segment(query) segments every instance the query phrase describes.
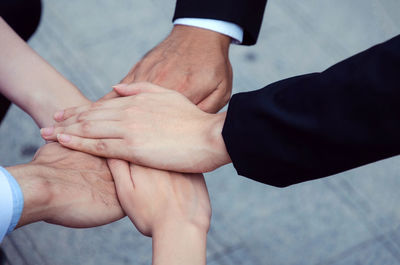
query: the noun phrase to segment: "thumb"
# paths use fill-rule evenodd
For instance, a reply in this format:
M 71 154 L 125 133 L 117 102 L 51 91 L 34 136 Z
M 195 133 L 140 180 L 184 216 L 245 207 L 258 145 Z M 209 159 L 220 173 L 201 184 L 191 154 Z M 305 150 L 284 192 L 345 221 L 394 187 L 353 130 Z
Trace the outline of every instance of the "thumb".
M 148 92 L 149 93 L 158 93 L 166 91 L 170 91 L 168 89 L 146 82 L 136 82 L 138 83 L 133 83 L 127 84 L 121 83 L 114 86 L 113 87 L 116 92 L 117 93 L 121 96 L 129 96 L 136 95 L 142 93 Z
M 134 184 L 131 175 L 129 162 L 117 159 L 107 159 L 107 163 L 108 165 L 114 180 L 118 194 L 120 195 L 125 194 L 129 192 L 133 189 L 134 189 Z

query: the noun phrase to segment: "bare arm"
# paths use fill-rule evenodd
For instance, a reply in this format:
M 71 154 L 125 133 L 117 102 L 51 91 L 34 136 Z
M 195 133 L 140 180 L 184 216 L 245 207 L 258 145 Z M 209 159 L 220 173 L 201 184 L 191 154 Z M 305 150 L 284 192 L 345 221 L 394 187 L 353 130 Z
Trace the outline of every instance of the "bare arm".
M 153 265 L 169 264 L 174 265 L 185 264 L 202 265 L 206 264 L 206 252 L 207 232 L 196 227 L 186 224 L 172 223 L 170 224 L 166 224 L 153 235 Z
M 0 33 L 2 37 L 0 44 L 0 57 L 5 63 L 0 64 L 0 92 L 19 106 L 30 115 L 40 127 L 51 126 L 53 119 L 53 113 L 57 110 L 90 103 L 79 91 L 76 87 L 67 80 L 36 53 L 22 40 L 18 37 L 8 25 L 0 17 Z M 74 194 L 62 193 L 63 187 L 54 188 L 58 192 L 51 192 L 52 187 L 46 179 L 52 179 L 52 183 L 58 184 L 56 176 L 70 178 L 70 173 L 77 173 L 79 177 L 79 170 L 71 171 L 64 169 L 58 174 L 47 176 L 46 174 L 52 172 L 39 165 L 40 161 L 48 163 L 50 157 L 60 153 L 60 149 L 56 153 L 48 152 L 42 155 L 51 154 L 42 161 L 40 154 L 36 160 L 28 165 L 19 166 L 8 168 L 20 184 L 26 200 L 24 209 L 18 227 L 40 220 L 72 227 L 88 227 L 102 224 L 121 218 L 122 214 L 118 205 L 113 203 L 113 211 L 103 209 L 104 205 L 99 204 L 94 208 L 95 202 L 90 201 L 91 193 L 87 192 Z M 205 205 L 197 219 L 204 219 L 205 225 L 198 225 L 186 219 L 181 222 L 175 222 L 183 215 L 178 212 L 178 204 L 173 203 L 167 207 L 163 204 L 158 205 L 171 211 L 176 209 L 175 214 L 168 215 L 168 221 L 155 225 L 158 216 L 149 215 L 148 223 L 154 224 L 153 252 L 154 264 L 205 264 L 206 246 L 206 236 L 209 224 L 208 194 L 201 176 L 198 176 L 199 182 L 195 181 L 196 185 L 200 185 L 201 195 Z M 135 215 L 139 215 L 147 209 L 145 202 L 168 201 L 163 199 L 156 200 L 147 198 L 145 193 L 136 193 Z M 66 207 L 72 211 L 65 210 L 65 198 L 75 198 L 89 194 L 88 203 L 80 201 L 72 207 Z M 84 155 L 92 159 L 96 158 L 88 155 L 63 149 L 67 160 L 71 163 L 83 161 L 72 156 Z M 75 211 L 87 211 L 88 208 L 94 211 L 89 219 L 76 219 Z M 136 178 L 153 176 L 152 169 L 146 169 L 142 168 L 140 172 L 136 172 Z M 103 183 L 109 185 L 107 195 L 114 203 L 113 183 L 108 180 Z M 43 150 L 62 148 L 55 144 L 46 146 Z M 131 176 L 128 171 L 123 174 L 118 174 L 117 179 Z M 185 179 L 183 175 L 175 173 L 173 179 Z M 162 174 L 168 174 L 166 171 L 155 175 L 163 179 L 168 179 Z M 159 188 L 170 190 L 169 182 Z M 147 183 L 140 188 L 151 187 L 151 183 Z M 49 205 L 54 205 L 50 208 L 55 212 L 48 212 Z M 191 200 L 188 200 L 186 205 L 190 205 Z M 191 240 L 191 244 L 187 244 L 187 240 Z M 44 191 L 38 194 L 36 190 Z M 67 206 L 71 206 L 70 202 Z
M 76 106 L 89 103 L 89 102 L 74 85 L 67 80 L 42 58 L 21 39 L 7 24 L 0 16 L 0 56 L 1 60 L 0 67 L 0 92 L 6 96 L 11 101 L 16 104 L 29 114 L 35 121 L 39 127 L 47 126 L 53 123 L 52 116 L 55 111 L 62 108 Z

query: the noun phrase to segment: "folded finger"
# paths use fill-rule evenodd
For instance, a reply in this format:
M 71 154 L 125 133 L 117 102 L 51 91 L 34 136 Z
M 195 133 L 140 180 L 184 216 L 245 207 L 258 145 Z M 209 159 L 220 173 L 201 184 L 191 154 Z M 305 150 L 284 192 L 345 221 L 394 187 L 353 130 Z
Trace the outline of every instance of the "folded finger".
M 210 95 L 199 103 L 197 105 L 200 109 L 206 112 L 211 113 L 216 113 L 226 105 L 229 100 L 229 95 L 225 90 L 221 89 L 217 89 Z

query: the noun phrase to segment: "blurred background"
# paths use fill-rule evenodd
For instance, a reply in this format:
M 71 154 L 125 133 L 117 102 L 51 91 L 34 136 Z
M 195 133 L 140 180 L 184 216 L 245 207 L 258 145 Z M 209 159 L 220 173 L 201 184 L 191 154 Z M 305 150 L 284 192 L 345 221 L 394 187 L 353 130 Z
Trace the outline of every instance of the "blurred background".
M 208 264 L 247 264 L 251 265 L 272 264 L 286 265 L 367 264 L 391 265 L 400 263 L 400 157 L 394 157 L 331 177 L 282 189 L 270 187 L 238 176 L 231 164 L 206 175 L 213 208 L 212 226 L 208 238 Z M 230 55 L 234 71 L 234 93 L 257 89 L 277 80 L 295 75 L 323 70 L 333 64 L 373 45 L 384 41 L 400 33 L 400 0 L 338 0 L 332 1 L 310 0 L 269 0 L 260 37 L 256 46 L 249 47 L 232 45 Z M 171 20 L 175 4 L 174 0 L 117 0 L 44 0 L 42 21 L 38 30 L 29 43 L 33 48 L 83 91 L 93 101 L 108 92 L 146 52 L 163 39 L 172 27 Z M 9 265 L 134 264 L 151 264 L 151 240 L 140 235 L 126 218 L 112 224 L 92 229 L 69 229 L 44 223 L 36 223 L 13 232 L 1 245 L 7 256 Z M 34 122 L 14 105 L 0 127 L 0 164 L 6 166 L 30 161 L 37 148 L 44 143 Z

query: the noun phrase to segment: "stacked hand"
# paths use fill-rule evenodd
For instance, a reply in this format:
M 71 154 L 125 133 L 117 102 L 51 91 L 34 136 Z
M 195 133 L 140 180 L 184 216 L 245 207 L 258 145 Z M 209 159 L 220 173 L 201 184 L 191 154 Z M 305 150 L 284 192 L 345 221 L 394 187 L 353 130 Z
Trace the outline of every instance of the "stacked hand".
M 211 210 L 207 189 L 203 176 L 195 173 L 210 171 L 230 161 L 221 136 L 221 132 L 225 114 L 212 115 L 225 105 L 229 99 L 232 86 L 232 71 L 228 56 L 230 38 L 214 32 L 186 26 L 175 26 L 170 35 L 133 67 L 117 88 L 98 102 L 60 112 L 55 115 L 56 127 L 42 129 L 42 136 L 47 140 L 58 140 L 62 145 L 88 154 L 62 149 L 68 162 L 73 159 L 78 163 L 90 159 L 102 161 L 98 170 L 106 173 L 94 177 L 94 172 L 82 187 L 73 189 L 67 180 L 61 187 L 51 189 L 66 191 L 59 193 L 49 192 L 51 200 L 47 197 L 39 199 L 42 219 L 51 222 L 69 226 L 91 226 L 110 222 L 123 215 L 116 197 L 116 193 L 123 209 L 141 233 L 153 237 L 154 264 L 205 264 L 206 236 L 210 224 Z M 110 191 L 114 199 L 102 196 L 103 192 L 94 193 L 95 189 L 104 178 L 109 179 Z M 67 176 L 73 172 L 86 179 L 86 168 L 79 164 L 67 169 L 67 173 L 57 172 L 56 176 Z M 109 206 L 115 206 L 114 211 L 101 211 L 101 205 L 90 208 L 83 192 L 88 196 Z M 28 213 L 24 210 L 22 224 L 39 219 L 35 213 Z M 116 185 L 116 192 L 105 161 L 89 154 L 106 157 Z M 39 163 L 41 154 L 43 161 L 53 161 L 42 151 L 32 164 Z M 155 170 L 137 165 L 190 173 L 186 174 Z M 54 160 L 55 168 L 61 170 L 66 163 L 57 164 L 60 160 Z M 57 144 L 52 144 L 45 148 L 62 148 Z M 163 86 L 152 85 L 143 81 L 150 82 Z M 59 205 L 49 209 L 48 205 Z M 139 165 L 130 164 L 125 161 L 129 161 Z M 73 197 L 70 201 L 64 198 Z M 91 210 L 85 212 L 88 206 Z
M 19 224 L 20 226 L 41 220 L 52 223 L 70 227 L 91 227 L 106 224 L 118 220 L 124 216 L 118 200 L 113 179 L 105 160 L 88 154 L 74 151 L 63 147 L 57 143 L 52 143 L 44 146 L 37 152 L 33 161 L 27 164 L 7 168 L 20 185 L 24 196 L 25 204 Z
M 230 96 L 232 85 L 232 71 L 228 56 L 230 38 L 215 32 L 186 26 L 175 26 L 170 35 L 161 43 L 147 54 L 131 70 L 122 82 L 133 84 L 128 87 L 121 84 L 121 88 L 128 88 L 111 92 L 99 101 L 85 106 L 67 110 L 61 114 L 56 114 L 57 128 L 42 129 L 42 135 L 47 140 L 57 140 L 56 135 L 66 126 L 66 133 L 72 132 L 74 136 L 69 146 L 63 139 L 68 137 L 59 137 L 60 143 L 72 148 L 76 138 L 75 128 L 95 137 L 106 137 L 107 141 L 100 141 L 86 144 L 76 143 L 83 148 L 74 149 L 109 158 L 109 165 L 117 185 L 118 196 L 125 211 L 140 231 L 147 235 L 153 235 L 153 227 L 162 227 L 166 218 L 172 220 L 164 223 L 170 224 L 176 222 L 197 224 L 196 227 L 208 228 L 211 211 L 204 179 L 201 175 L 186 175 L 178 173 L 164 172 L 131 165 L 117 158 L 152 167 L 157 165 L 147 159 L 150 152 L 160 153 L 158 160 L 167 166 L 158 168 L 168 168 L 176 162 L 175 170 L 181 172 L 198 172 L 209 171 L 226 162 L 227 158 L 218 153 L 217 164 L 196 163 L 204 159 L 211 161 L 207 156 L 215 153 L 214 146 L 223 144 L 214 141 L 211 136 L 202 137 L 201 142 L 192 143 L 192 134 L 194 130 L 201 136 L 216 123 L 220 121 L 222 116 L 213 116 L 202 111 L 190 102 L 192 101 L 207 112 L 216 112 L 226 104 Z M 208 149 L 198 148 L 183 151 L 180 156 L 171 161 L 164 159 L 173 143 L 182 139 L 182 133 L 187 136 L 185 144 L 201 147 L 205 142 L 213 144 Z M 154 124 L 146 124 L 143 131 L 137 131 L 137 135 L 150 132 L 149 137 L 140 140 L 135 137 L 121 138 L 122 134 L 128 136 L 132 133 L 126 124 L 153 120 Z M 165 128 L 161 121 L 147 116 L 150 109 L 175 115 L 175 124 Z M 181 122 L 179 116 L 187 111 L 186 119 L 196 121 L 201 118 L 204 122 L 183 130 L 179 134 L 175 130 Z M 142 88 L 148 92 L 156 92 L 153 99 L 147 98 L 146 94 L 132 97 L 119 97 L 138 93 L 135 88 Z M 186 152 L 194 152 L 200 155 L 188 164 L 200 166 L 195 170 L 187 165 Z M 170 139 L 159 140 L 162 134 L 157 135 L 157 131 L 161 132 L 163 128 L 169 130 Z M 166 90 L 150 84 L 136 83 L 140 81 L 154 82 L 172 90 Z M 143 155 L 131 155 L 131 149 L 142 150 Z M 174 104 L 161 106 L 164 96 Z M 132 139 L 137 143 L 144 142 L 145 146 L 129 145 Z M 148 103 L 148 108 L 142 110 L 140 115 L 136 112 Z M 92 125 L 93 121 L 102 122 L 94 127 Z M 218 136 L 218 128 L 212 133 Z M 129 118 L 140 119 L 130 121 Z M 156 131 L 150 128 L 156 126 Z M 141 102 L 138 106 L 135 101 Z M 85 114 L 88 119 L 84 121 Z
M 180 174 L 172 172 L 162 171 L 136 166 L 132 164 L 127 168 L 123 164 L 115 165 L 120 162 L 117 160 L 111 160 L 111 164 L 115 166 L 113 172 L 120 201 L 127 214 L 141 233 L 147 236 L 151 236 L 159 231 L 163 231 L 165 226 L 174 227 L 181 227 L 187 224 L 204 231 L 208 231 L 211 213 L 211 209 L 206 185 L 202 174 Z
M 206 236 L 210 225 L 211 209 L 207 188 L 202 174 L 183 174 L 156 170 L 126 163 L 120 160 L 110 159 L 109 163 L 115 180 L 119 198 L 123 208 L 141 234 L 153 237 L 153 264 L 206 264 Z
M 167 38 L 149 52 L 132 68 L 128 74 L 121 82 L 128 84 L 134 82 L 149 82 L 170 89 L 180 92 L 200 108 L 205 111 L 212 113 L 219 111 L 229 101 L 232 89 L 232 68 L 229 59 L 229 47 L 231 39 L 228 36 L 211 31 L 195 27 L 176 25 Z
M 224 114 L 215 116 L 202 112 L 215 113 L 226 104 L 230 96 L 232 85 L 232 71 L 228 56 L 230 38 L 218 33 L 193 27 L 175 26 L 170 35 L 132 68 L 122 82 L 126 84 L 148 81 L 170 89 L 166 90 L 152 85 L 137 85 L 125 91 L 123 87 L 106 95 L 101 101 L 75 109 L 68 110 L 57 117 L 57 128 L 42 129 L 43 136 L 49 140 L 56 140 L 56 133 L 63 131 L 72 133 L 74 137 L 62 136 L 57 139 L 65 145 L 85 152 L 73 151 L 55 143 L 43 146 L 31 163 L 7 168 L 19 183 L 24 196 L 24 208 L 18 226 L 41 220 L 70 227 L 90 227 L 108 223 L 123 217 L 125 211 L 143 234 L 157 238 L 153 248 L 158 254 L 154 257 L 153 264 L 205 264 L 206 236 L 210 222 L 211 210 L 207 189 L 202 175 L 165 172 L 133 165 L 127 162 L 110 158 L 119 158 L 161 168 L 172 168 L 182 172 L 199 172 L 211 170 L 228 161 L 219 133 Z M 87 99 L 73 86 L 36 54 L 0 19 L 2 30 L 8 38 L 2 47 L 5 55 L 19 55 L 17 60 L 3 69 L 7 78 L 2 90 L 10 98 L 28 112 L 40 126 L 51 123 L 49 113 L 55 108 L 63 108 L 77 104 L 86 104 Z M 176 158 L 167 157 L 176 143 L 182 140 L 183 145 L 177 149 Z M 171 122 L 167 127 L 162 117 L 172 117 Z M 174 131 L 187 121 L 197 121 L 190 123 L 176 132 Z M 149 158 L 153 152 L 161 154 L 153 161 Z M 109 157 L 108 164 L 105 160 L 89 153 Z M 38 93 L 24 93 L 34 86 Z M 185 160 L 192 151 L 197 155 L 190 160 Z M 163 97 L 173 103 L 163 105 Z M 115 98 L 131 94 L 140 94 L 132 97 Z M 154 119 L 150 112 L 159 109 L 153 113 L 161 119 Z M 85 134 L 75 133 L 75 128 L 79 128 Z M 146 93 L 139 93 L 138 87 L 143 88 Z M 96 129 L 104 127 L 103 134 Z M 207 132 L 207 136 L 197 138 Z M 220 127 L 213 129 L 215 123 Z M 87 139 L 78 138 L 79 134 Z M 86 140 L 81 143 L 74 140 Z
M 228 102 L 232 88 L 232 69 L 229 60 L 229 52 L 230 38 L 224 35 L 215 32 L 194 27 L 178 26 L 174 27 L 172 31 L 168 37 L 148 53 L 133 67 L 122 81 L 123 84 L 142 82 L 142 81 L 151 82 L 181 93 L 203 110 L 211 113 L 216 112 Z M 129 168 L 129 164 L 121 160 L 109 159 L 109 165 L 118 184 L 118 179 L 127 179 Z M 186 178 L 182 174 L 157 171 L 135 166 L 135 174 L 146 173 L 154 177 L 167 175 L 177 179 Z M 109 99 L 121 96 L 128 96 L 132 92 L 128 91 L 113 91 L 104 97 L 97 103 L 92 104 L 96 106 L 103 106 L 113 101 Z M 110 153 L 104 157 L 119 158 L 129 161 L 133 161 L 127 152 L 125 144 L 121 150 L 125 150 L 125 155 Z M 121 192 L 117 193 L 126 212 L 131 213 L 130 207 L 133 201 L 121 198 Z M 129 98 L 117 98 L 114 102 L 125 101 L 125 107 L 130 108 Z M 95 149 L 103 149 L 103 153 L 111 151 L 100 142 Z M 107 113 L 105 117 L 117 116 L 121 114 L 117 110 Z M 47 138 L 45 131 L 43 135 L 48 139 L 56 140 L 50 128 L 50 133 Z M 62 115 L 55 120 L 61 121 L 66 118 Z M 204 187 L 200 185 L 198 189 L 204 193 Z M 72 124 L 73 118 L 64 124 Z M 100 156 L 99 152 L 90 152 Z M 126 118 L 133 113 L 126 113 Z M 179 99 L 186 100 L 181 95 Z M 135 113 L 132 117 L 138 117 Z M 88 149 L 84 150 L 90 153 Z
M 202 111 L 181 94 L 177 92 L 147 83 L 134 84 L 115 87 L 119 94 L 130 94 L 130 96 L 113 99 L 75 108 L 68 109 L 55 115 L 59 122 L 53 127 L 42 129 L 42 136 L 47 140 L 57 140 L 66 147 L 104 157 L 123 159 L 137 164 L 161 169 L 192 173 L 198 173 L 210 171 L 222 165 L 229 163 L 230 159 L 221 135 L 225 113 L 211 114 Z
M 69 227 L 91 227 L 105 224 L 118 220 L 124 216 L 120 203 L 139 231 L 146 235 L 150 236 L 159 231 L 164 231 L 166 226 L 170 228 L 189 227 L 207 233 L 211 214 L 210 204 L 207 189 L 202 174 L 190 174 L 182 175 L 177 173 L 157 171 L 133 165 L 129 167 L 117 160 L 112 160 L 114 180 L 105 160 L 92 155 L 67 149 L 56 143 L 49 143 L 40 148 L 33 161 L 27 164 L 7 168 L 20 185 L 25 201 L 25 205 L 18 227 L 40 220 Z

